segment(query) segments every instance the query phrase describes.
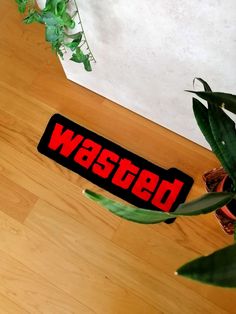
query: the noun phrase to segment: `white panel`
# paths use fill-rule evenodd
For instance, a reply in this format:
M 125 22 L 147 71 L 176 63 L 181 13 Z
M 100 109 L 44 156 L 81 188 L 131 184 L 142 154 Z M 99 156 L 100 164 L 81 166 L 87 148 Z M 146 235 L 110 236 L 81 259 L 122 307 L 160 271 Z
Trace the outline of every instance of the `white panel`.
M 66 74 L 69 79 L 94 91 L 149 119 L 202 145 L 207 147 L 206 143 L 197 126 L 192 113 L 191 96 L 183 91 L 193 88 L 192 83 L 194 77 L 201 77 L 207 80 L 214 90 L 236 93 L 236 73 L 235 69 L 236 59 L 236 0 L 207 0 L 203 1 L 175 0 L 148 0 L 144 1 L 136 0 L 129 1 L 125 0 L 76 0 L 80 11 L 85 31 L 91 48 L 97 60 L 92 72 L 85 72 L 80 65 L 68 61 L 69 55 L 62 63 Z M 198 83 L 198 88 L 202 88 Z

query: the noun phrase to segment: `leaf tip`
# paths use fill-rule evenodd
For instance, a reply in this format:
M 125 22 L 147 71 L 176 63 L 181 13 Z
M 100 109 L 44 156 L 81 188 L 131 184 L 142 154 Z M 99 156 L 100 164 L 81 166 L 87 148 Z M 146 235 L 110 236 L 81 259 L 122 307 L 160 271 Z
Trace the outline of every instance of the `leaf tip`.
M 89 190 L 88 189 L 84 189 L 83 188 L 82 193 L 85 197 L 90 199 L 91 194 Z
M 87 196 L 91 194 L 91 191 L 87 189 L 83 189 L 82 192 L 83 195 Z

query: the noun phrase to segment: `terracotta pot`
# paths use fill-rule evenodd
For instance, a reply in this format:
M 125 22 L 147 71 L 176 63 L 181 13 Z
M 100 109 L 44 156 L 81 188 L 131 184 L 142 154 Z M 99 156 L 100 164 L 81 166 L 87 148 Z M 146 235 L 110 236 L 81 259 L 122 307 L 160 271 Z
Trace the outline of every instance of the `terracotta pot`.
M 223 168 L 222 167 L 220 168 L 216 168 L 212 170 L 207 172 L 203 175 L 203 179 L 205 183 L 206 189 L 209 192 L 218 192 L 225 191 L 225 190 L 229 184 L 229 180 L 230 180 L 227 174 Z M 227 204 L 227 205 L 220 208 L 215 211 L 215 215 L 220 225 L 226 233 L 232 235 L 234 232 L 234 225 L 236 218 L 232 211 L 232 206 L 234 206 L 234 210 L 236 215 L 236 201 L 233 201 L 235 202 L 231 204 Z
M 221 209 L 227 217 L 228 217 L 233 220 L 236 220 L 236 216 L 233 214 L 236 213 L 236 201 L 231 201 L 230 203 L 222 207 L 221 208 Z M 227 183 L 231 180 L 228 175 L 225 175 L 224 177 L 217 186 L 216 188 L 216 192 L 220 192 L 227 191 Z

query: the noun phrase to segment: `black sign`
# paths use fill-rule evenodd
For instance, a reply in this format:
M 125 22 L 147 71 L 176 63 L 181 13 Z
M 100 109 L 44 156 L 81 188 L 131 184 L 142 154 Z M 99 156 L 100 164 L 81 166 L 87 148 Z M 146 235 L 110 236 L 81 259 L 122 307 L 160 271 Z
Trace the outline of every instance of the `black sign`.
M 42 137 L 38 146 L 38 151 L 43 154 L 82 176 L 100 187 L 138 207 L 150 209 L 166 211 L 174 211 L 179 204 L 184 202 L 190 190 L 193 183 L 193 179 L 176 168 L 171 168 L 166 170 L 136 155 L 116 144 L 56 113 L 50 120 Z

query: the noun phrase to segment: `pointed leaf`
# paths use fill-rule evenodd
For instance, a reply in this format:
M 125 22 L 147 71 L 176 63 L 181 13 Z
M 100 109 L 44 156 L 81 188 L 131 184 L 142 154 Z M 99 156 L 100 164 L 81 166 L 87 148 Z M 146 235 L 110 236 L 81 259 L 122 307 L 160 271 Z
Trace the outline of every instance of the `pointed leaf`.
M 66 34 L 67 37 L 73 39 L 77 39 L 77 41 L 80 37 L 82 39 L 83 32 L 77 32 L 79 33 L 71 34 Z
M 72 56 L 70 59 L 71 60 L 78 63 L 83 63 L 86 59 L 87 57 L 86 56 L 80 48 L 78 47 L 76 50 L 76 51 Z
M 83 62 L 85 70 L 88 71 L 92 71 L 92 69 L 91 64 L 89 59 L 89 55 L 87 55 L 87 59 Z
M 211 212 L 225 205 L 235 197 L 235 193 L 221 192 L 211 192 L 213 193 L 208 193 L 194 200 L 187 203 L 181 204 L 172 214 L 176 216 L 190 216 L 195 215 L 206 214 Z
M 56 0 L 55 3 L 56 1 L 55 8 L 55 14 L 59 16 L 61 16 L 66 10 L 66 1 L 64 0 Z
M 225 93 L 218 92 L 202 91 L 193 91 L 187 90 L 188 92 L 193 93 L 194 93 L 203 99 L 213 104 L 228 110 L 232 112 L 232 113 L 236 113 L 236 95 Z
M 68 1 L 62 0 L 47 0 L 45 6 L 45 7 L 43 11 L 45 12 L 49 11 L 53 11 L 54 14 L 60 16 L 58 15 L 62 15 L 65 12 L 66 8 L 66 2 Z
M 211 89 L 207 82 L 201 78 L 196 78 L 198 77 L 194 78 L 193 85 L 195 82 L 195 80 L 197 80 L 201 82 L 203 84 L 205 92 L 206 91 L 211 91 Z
M 73 51 L 76 50 L 76 49 L 81 42 L 82 38 L 82 33 L 80 33 L 82 32 L 78 33 L 76 38 L 72 41 L 68 43 L 64 44 Z
M 63 60 L 63 51 L 61 51 L 61 45 L 59 41 L 54 41 L 56 42 L 51 42 L 51 46 L 53 51 L 55 51 Z
M 236 287 L 236 244 L 235 244 L 219 250 L 215 252 L 208 256 L 201 257 L 190 262 L 184 265 L 177 270 L 177 274 L 185 277 L 205 283 L 225 287 Z
M 217 142 L 214 137 L 212 133 L 211 126 L 210 126 L 208 110 L 200 101 L 195 98 L 193 98 L 193 110 L 195 117 L 195 118 L 200 129 L 207 141 L 211 147 L 212 150 L 215 154 L 223 166 L 224 166 L 225 162 L 223 156 L 219 147 L 218 146 Z
M 167 213 L 163 212 L 155 211 L 139 208 L 133 207 L 119 203 L 89 190 L 85 190 L 84 195 L 88 198 L 96 202 L 104 207 L 114 214 L 127 220 L 143 224 L 150 224 L 159 223 L 164 221 L 170 218 L 173 218 L 172 214 Z
M 23 22 L 26 24 L 30 24 L 35 22 L 42 23 L 43 23 L 41 15 L 36 11 L 35 10 L 31 12 L 30 13 L 30 14 L 23 19 Z
M 18 11 L 21 13 L 25 13 L 28 2 L 28 0 L 15 0 L 18 6 Z
M 235 173 L 236 165 L 236 135 L 235 124 L 233 120 L 219 107 L 209 104 L 209 119 L 211 127 L 212 133 L 214 137 L 221 152 L 224 162 L 222 165 L 225 169 L 233 181 L 234 186 L 236 189 L 236 171 Z
M 63 21 L 64 26 L 72 29 L 73 28 L 75 27 L 75 23 L 70 15 L 66 12 L 65 11 L 61 17 Z
M 148 224 L 153 223 L 157 223 L 165 221 L 171 218 L 175 218 L 179 216 L 190 216 L 210 213 L 226 204 L 235 197 L 235 193 L 218 192 L 220 193 L 208 193 L 203 196 L 192 201 L 181 205 L 177 208 L 175 212 L 168 213 L 160 211 L 156 211 L 152 210 L 134 207 L 128 205 L 122 204 L 89 190 L 86 190 L 82 193 L 88 198 L 96 202 L 104 207 L 113 213 L 125 219 L 140 223 Z

